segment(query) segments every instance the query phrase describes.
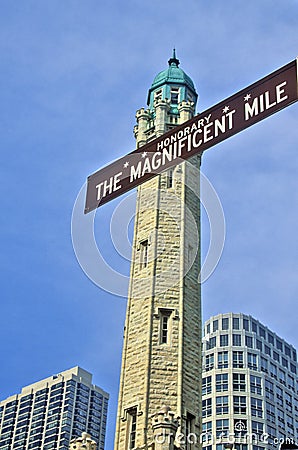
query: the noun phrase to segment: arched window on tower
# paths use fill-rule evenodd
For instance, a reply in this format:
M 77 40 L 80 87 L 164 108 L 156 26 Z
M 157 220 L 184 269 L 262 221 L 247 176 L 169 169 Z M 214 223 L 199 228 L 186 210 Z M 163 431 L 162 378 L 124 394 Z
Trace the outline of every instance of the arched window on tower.
M 194 97 L 192 93 L 188 92 L 187 93 L 187 101 L 192 102 L 194 101 Z
M 185 446 L 187 450 L 191 450 L 196 442 L 196 435 L 194 434 L 194 430 L 195 416 L 187 412 L 186 419 L 186 423 L 185 421 L 186 427 L 185 432 L 186 430 L 185 437 Z
M 135 448 L 136 444 L 136 434 L 137 414 L 137 407 L 133 407 L 127 410 L 127 426 L 128 446 L 128 450 L 131 450 Z
M 163 308 L 159 310 L 160 327 L 159 334 L 159 340 L 160 344 L 170 344 L 171 340 L 172 316 L 172 312 L 174 312 L 170 309 L 165 309 Z
M 172 188 L 173 186 L 173 177 L 174 169 L 169 169 L 167 172 L 167 188 Z
M 147 239 L 140 242 L 140 269 L 143 269 L 147 267 L 148 265 L 148 246 L 149 244 L 148 239 Z
M 172 87 L 171 90 L 171 101 L 170 99 L 171 104 L 178 104 L 179 102 L 179 90 L 180 92 L 179 88 L 175 87 Z
M 160 89 L 154 92 L 154 101 L 157 101 L 162 100 L 162 89 Z
M 163 314 L 161 318 L 161 329 L 160 340 L 161 344 L 166 344 L 168 343 L 169 325 L 169 315 L 167 314 Z

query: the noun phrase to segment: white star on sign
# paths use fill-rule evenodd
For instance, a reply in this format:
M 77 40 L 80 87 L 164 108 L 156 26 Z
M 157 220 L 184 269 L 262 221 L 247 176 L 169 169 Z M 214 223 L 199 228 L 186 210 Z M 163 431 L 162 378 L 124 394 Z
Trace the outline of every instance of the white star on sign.
M 126 161 L 123 166 L 125 168 L 127 168 L 129 166 L 129 162 L 127 161 Z
M 144 151 L 142 154 L 142 158 L 145 158 L 147 156 L 147 152 Z
M 227 106 L 223 109 L 223 113 L 227 113 L 229 111 L 230 107 L 228 106 Z
M 247 94 L 244 98 L 244 101 L 248 101 L 251 97 L 251 94 Z

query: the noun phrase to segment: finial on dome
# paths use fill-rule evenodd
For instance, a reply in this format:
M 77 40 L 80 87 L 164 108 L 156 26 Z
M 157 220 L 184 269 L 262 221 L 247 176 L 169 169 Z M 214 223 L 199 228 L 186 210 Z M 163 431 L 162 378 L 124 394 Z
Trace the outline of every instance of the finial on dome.
M 173 52 L 172 58 L 170 58 L 168 62 L 169 64 L 169 66 L 174 65 L 178 67 L 180 63 L 180 62 L 176 57 L 176 51 L 174 47 Z

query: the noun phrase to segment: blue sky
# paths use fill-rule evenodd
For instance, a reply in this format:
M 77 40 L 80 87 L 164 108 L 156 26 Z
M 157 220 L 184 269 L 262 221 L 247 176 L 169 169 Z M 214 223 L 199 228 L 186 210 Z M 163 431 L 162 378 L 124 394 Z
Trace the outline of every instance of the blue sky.
M 70 229 L 73 204 L 88 174 L 135 148 L 133 133 L 135 111 L 146 104 L 147 92 L 156 74 L 165 67 L 175 45 L 183 69 L 192 77 L 199 94 L 198 110 L 202 111 L 294 59 L 298 52 L 298 4 L 296 0 L 206 1 L 198 0 L 141 2 L 137 0 L 120 1 L 38 0 L 14 1 L 2 0 L 0 20 L 0 70 L 1 208 L 1 271 L 0 338 L 1 344 L 0 399 L 19 391 L 20 387 L 75 365 L 80 365 L 94 374 L 94 381 L 111 394 L 106 449 L 112 449 L 126 300 L 101 290 L 87 278 L 77 263 L 72 246 Z M 298 165 L 298 108 L 296 104 L 207 151 L 203 159 L 202 170 L 214 186 L 223 206 L 227 226 L 225 248 L 217 269 L 203 287 L 203 305 L 204 319 L 221 312 L 240 311 L 251 314 L 297 347 L 297 291 Z M 96 215 L 96 239 L 103 255 L 116 272 L 127 275 L 130 264 L 117 254 L 109 237 L 110 217 L 121 198 L 103 207 Z M 205 219 L 203 226 L 203 246 L 206 252 L 209 234 Z

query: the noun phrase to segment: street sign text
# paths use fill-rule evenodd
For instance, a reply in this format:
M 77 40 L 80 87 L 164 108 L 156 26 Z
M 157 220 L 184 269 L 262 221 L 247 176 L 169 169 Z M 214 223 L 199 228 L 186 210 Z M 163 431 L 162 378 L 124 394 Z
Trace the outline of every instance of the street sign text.
M 188 121 L 107 166 L 88 177 L 85 213 L 92 211 L 101 205 L 115 198 L 146 181 L 179 162 L 187 159 L 194 155 L 202 152 L 233 135 L 264 119 L 297 101 L 297 59 L 214 106 L 204 112 L 199 114 Z

